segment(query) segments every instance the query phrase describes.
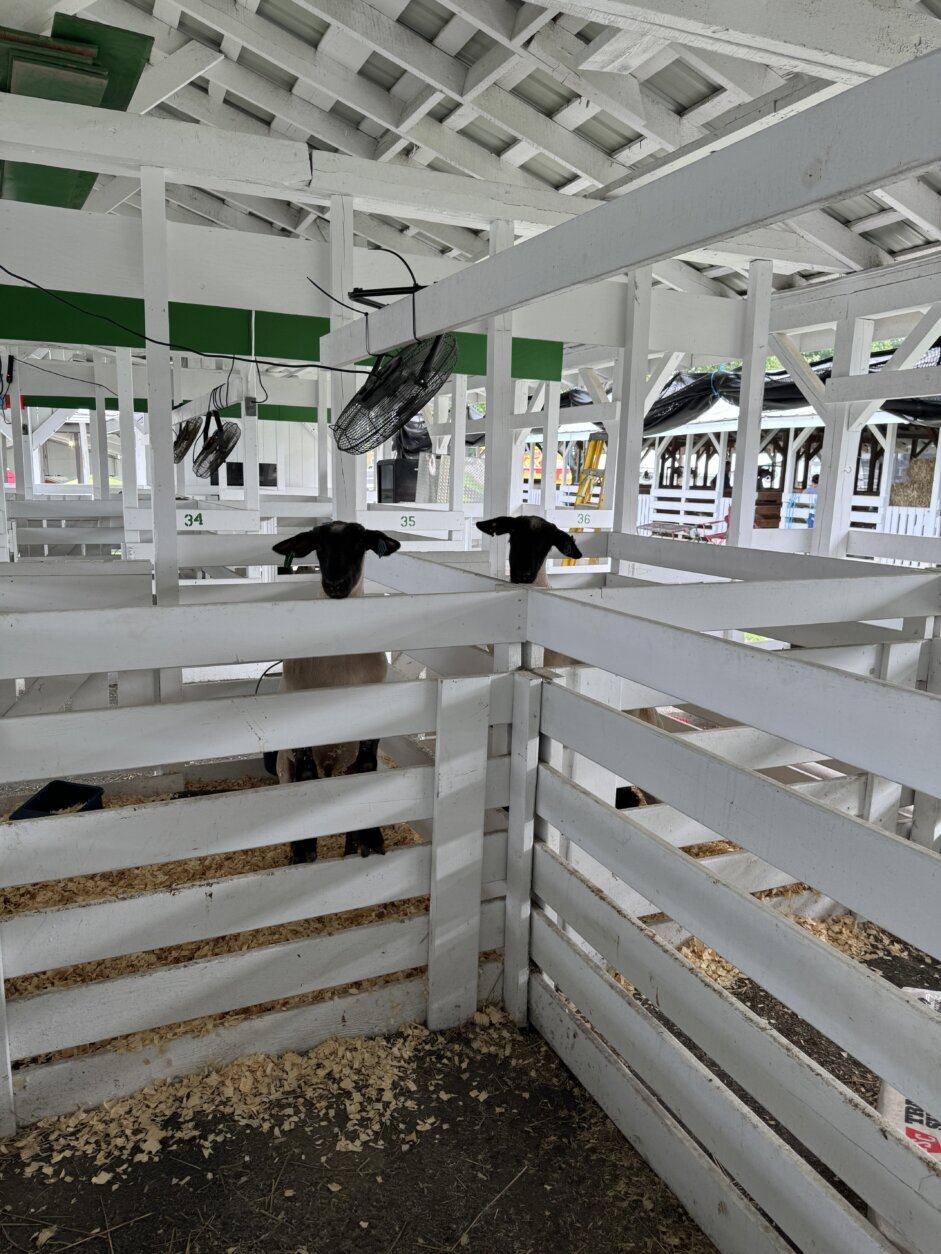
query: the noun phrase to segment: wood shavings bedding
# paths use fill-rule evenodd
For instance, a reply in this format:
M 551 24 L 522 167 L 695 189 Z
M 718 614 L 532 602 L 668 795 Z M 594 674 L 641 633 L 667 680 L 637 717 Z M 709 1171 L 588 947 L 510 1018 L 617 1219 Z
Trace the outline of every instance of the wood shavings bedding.
M 827 944 L 859 962 L 867 962 L 886 957 L 903 957 L 912 953 L 911 948 L 875 924 L 858 920 L 848 912 L 823 919 L 816 919 L 795 915 L 784 916 Z M 680 946 L 680 951 L 687 960 L 723 988 L 732 989 L 747 977 L 715 950 L 693 936 Z M 787 895 L 806 891 L 806 885 L 793 885 L 780 890 L 770 890 L 755 896 Z
M 336 1151 L 354 1153 L 398 1135 L 395 1116 L 417 1108 L 412 1073 L 416 1059 L 439 1039 L 422 1026 L 409 1025 L 391 1037 L 332 1039 L 303 1054 L 290 1052 L 277 1057 L 261 1054 L 245 1057 L 221 1069 L 155 1083 L 126 1098 L 111 1101 L 99 1107 L 44 1120 L 0 1145 L 0 1158 L 8 1155 L 28 1164 L 27 1175 L 82 1154 L 98 1166 L 146 1162 L 153 1156 L 196 1140 L 205 1157 L 210 1157 L 213 1142 L 230 1139 L 239 1127 L 282 1135 L 300 1124 L 340 1120 L 341 1130 Z M 512 1052 L 513 1035 L 503 1012 L 493 1009 L 477 1014 L 470 1052 L 496 1052 L 505 1057 Z M 203 1116 L 225 1113 L 228 1126 L 205 1137 L 196 1124 Z M 434 1124 L 417 1124 L 417 1132 L 429 1131 Z M 406 1139 L 415 1140 L 414 1129 Z

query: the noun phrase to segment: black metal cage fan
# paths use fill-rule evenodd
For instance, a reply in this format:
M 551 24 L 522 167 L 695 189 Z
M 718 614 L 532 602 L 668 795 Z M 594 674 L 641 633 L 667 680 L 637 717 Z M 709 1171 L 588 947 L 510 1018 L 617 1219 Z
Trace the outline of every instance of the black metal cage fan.
M 193 470 L 198 477 L 206 479 L 219 470 L 233 452 L 241 437 L 241 429 L 238 423 L 230 421 L 223 422 L 218 411 L 210 410 L 203 420 L 197 417 L 184 420 L 175 430 L 173 457 L 175 464 L 181 463 L 194 444 L 202 427 L 202 447 L 193 458 Z M 215 430 L 211 429 L 214 421 Z
M 458 348 L 456 338 L 451 332 L 419 339 L 415 325 L 415 295 L 423 289 L 407 260 L 393 249 L 377 248 L 396 257 L 408 271 L 412 283 L 405 286 L 368 289 L 355 288 L 347 294 L 358 305 L 377 310 L 386 308 L 376 297 L 411 296 L 414 340 L 400 349 L 377 354 L 367 379 L 335 420 L 332 427 L 337 448 L 346 453 L 363 454 L 376 448 L 394 435 L 434 397 L 451 375 L 457 362 Z M 338 299 L 308 276 L 308 281 L 330 300 L 358 314 L 362 311 Z M 366 347 L 369 354 L 369 317 L 366 313 Z
M 417 340 L 394 353 L 377 356 L 367 379 L 333 424 L 333 432 L 337 447 L 343 452 L 361 454 L 376 448 L 392 436 L 433 398 L 451 375 L 458 358 L 458 345 L 453 334 L 447 333 L 436 337 Z

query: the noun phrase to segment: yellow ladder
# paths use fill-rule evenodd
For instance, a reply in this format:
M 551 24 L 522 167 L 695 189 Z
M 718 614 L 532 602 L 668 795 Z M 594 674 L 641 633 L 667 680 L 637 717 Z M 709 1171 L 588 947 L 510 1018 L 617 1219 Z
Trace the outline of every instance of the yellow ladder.
M 588 443 L 580 480 L 576 492 L 575 507 L 591 507 L 596 486 L 598 490 L 598 509 L 604 508 L 605 472 L 600 466 L 601 457 L 605 447 L 605 441 L 599 438 L 591 438 Z M 574 559 L 563 559 L 563 565 L 574 565 Z M 574 532 L 581 533 L 585 528 L 573 528 Z

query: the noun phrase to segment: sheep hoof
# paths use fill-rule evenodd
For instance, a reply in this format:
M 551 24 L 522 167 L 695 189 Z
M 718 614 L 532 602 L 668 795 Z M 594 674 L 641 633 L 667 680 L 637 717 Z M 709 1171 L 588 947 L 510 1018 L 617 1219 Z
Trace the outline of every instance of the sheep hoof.
M 345 856 L 358 853 L 364 858 L 374 854 L 384 855 L 385 851 L 383 834 L 380 828 L 371 828 L 347 834 Z
M 290 861 L 292 865 L 296 865 L 317 862 L 317 842 L 315 838 L 310 840 L 292 843 L 290 853 Z

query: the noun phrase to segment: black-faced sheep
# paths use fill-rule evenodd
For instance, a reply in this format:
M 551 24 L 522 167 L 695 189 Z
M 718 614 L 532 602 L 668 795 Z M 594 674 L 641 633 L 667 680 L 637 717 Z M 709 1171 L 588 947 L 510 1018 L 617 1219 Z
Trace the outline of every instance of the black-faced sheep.
M 289 559 L 301 559 L 316 552 L 323 594 L 332 600 L 363 596 L 365 555 L 369 550 L 384 558 L 400 549 L 400 542 L 380 531 L 367 529 L 358 523 L 331 522 L 299 534 L 274 546 L 274 552 Z M 279 689 L 284 692 L 381 683 L 386 679 L 388 665 L 385 652 L 285 659 Z M 277 755 L 277 773 L 280 783 L 376 771 L 378 739 L 280 751 Z M 345 854 L 384 853 L 384 842 L 380 828 L 369 828 L 346 834 Z M 317 841 L 313 838 L 292 844 L 292 862 L 316 861 Z

